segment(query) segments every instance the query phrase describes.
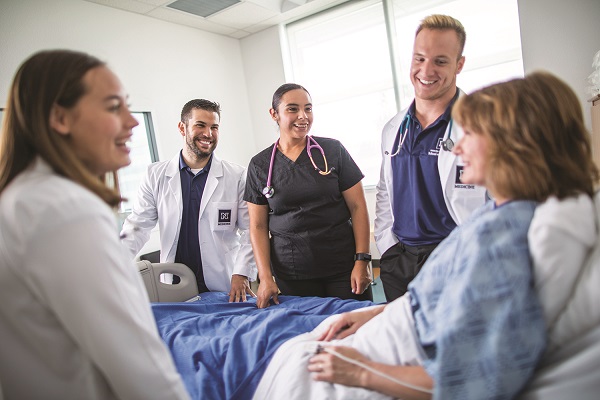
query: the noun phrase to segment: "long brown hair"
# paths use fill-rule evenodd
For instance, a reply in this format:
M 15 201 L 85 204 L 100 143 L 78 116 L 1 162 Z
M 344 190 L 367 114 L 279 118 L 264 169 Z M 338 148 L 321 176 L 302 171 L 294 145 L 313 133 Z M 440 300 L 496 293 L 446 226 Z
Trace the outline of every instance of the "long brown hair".
M 94 57 L 84 53 L 65 50 L 50 50 L 36 53 L 26 60 L 17 70 L 9 92 L 2 128 L 0 147 L 0 194 L 11 181 L 31 164 L 36 157 L 40 157 L 53 168 L 55 172 L 82 185 L 96 194 L 111 206 L 117 206 L 122 199 L 117 190 L 105 184 L 106 177 L 95 176 L 76 155 L 64 137 L 53 130 L 50 125 L 50 115 L 55 104 L 67 108 L 74 107 L 87 90 L 83 82 L 86 73 L 95 68 L 105 66 L 105 63 Z M 116 173 L 112 173 L 113 182 L 117 182 Z
M 560 79 L 547 72 L 535 72 L 523 78 L 492 85 L 458 99 L 453 108 L 452 115 L 458 124 L 476 134 L 486 135 L 491 141 L 488 177 L 494 192 L 510 198 L 543 201 L 553 194 L 560 199 L 583 192 L 593 196 L 594 184 L 600 176 L 591 155 L 590 136 L 585 127 L 580 103 L 572 89 Z

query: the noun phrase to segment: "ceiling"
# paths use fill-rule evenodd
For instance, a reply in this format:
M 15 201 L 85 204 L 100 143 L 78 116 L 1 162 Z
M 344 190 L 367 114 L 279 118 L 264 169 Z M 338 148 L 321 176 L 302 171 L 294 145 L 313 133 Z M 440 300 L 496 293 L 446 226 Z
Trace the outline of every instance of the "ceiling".
M 280 23 L 298 19 L 349 0 L 82 0 L 135 13 L 178 24 L 187 26 L 239 39 Z M 205 17 L 190 12 L 204 13 Z

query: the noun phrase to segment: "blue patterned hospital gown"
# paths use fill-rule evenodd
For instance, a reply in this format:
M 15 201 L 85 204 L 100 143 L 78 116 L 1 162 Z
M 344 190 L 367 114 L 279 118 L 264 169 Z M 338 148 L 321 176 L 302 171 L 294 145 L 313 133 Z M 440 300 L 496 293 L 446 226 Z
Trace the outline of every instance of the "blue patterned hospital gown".
M 532 265 L 528 251 L 527 233 L 535 208 L 535 203 L 527 201 L 513 201 L 496 208 L 492 201 L 475 211 L 468 221 L 454 230 L 432 254 L 422 271 L 409 286 L 416 327 L 420 341 L 428 357 L 423 365 L 435 382 L 434 399 L 509 399 L 514 397 L 530 378 L 545 347 L 546 339 L 542 310 L 533 287 Z

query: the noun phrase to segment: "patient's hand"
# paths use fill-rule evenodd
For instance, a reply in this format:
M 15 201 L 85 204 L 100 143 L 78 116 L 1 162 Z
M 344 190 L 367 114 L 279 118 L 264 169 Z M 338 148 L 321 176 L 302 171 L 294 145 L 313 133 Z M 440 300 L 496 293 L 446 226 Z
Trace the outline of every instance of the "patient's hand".
M 323 381 L 350 386 L 364 386 L 363 381 L 363 376 L 366 370 L 335 355 L 329 353 L 325 350 L 317 354 L 309 359 L 308 370 L 314 373 L 313 378 L 318 381 Z M 330 349 L 343 356 L 360 362 L 364 364 L 369 359 L 358 351 L 351 347 L 339 346 L 329 346 L 325 349 Z
M 384 304 L 380 306 L 374 307 L 361 311 L 343 313 L 335 322 L 330 325 L 317 340 L 320 341 L 329 341 L 333 339 L 342 339 L 353 334 L 363 325 L 375 316 L 382 312 L 385 306 Z
M 410 399 L 431 399 L 434 385 L 434 381 L 424 368 L 420 366 L 393 365 L 374 362 L 354 348 L 343 346 L 329 346 L 325 345 L 318 353 L 309 359 L 308 369 L 312 374 L 313 380 L 340 384 L 348 386 L 361 387 L 379 392 L 395 398 Z
M 261 280 L 257 293 L 257 299 L 256 303 L 258 308 L 267 308 L 270 304 L 271 297 L 275 304 L 279 304 L 278 296 L 279 290 L 277 284 L 271 279 L 267 279 L 265 280 Z
M 229 294 L 229 302 L 246 302 L 246 295 L 250 295 L 252 297 L 256 297 L 256 296 L 251 289 L 248 279 L 246 276 L 234 274 L 231 279 L 231 288 Z

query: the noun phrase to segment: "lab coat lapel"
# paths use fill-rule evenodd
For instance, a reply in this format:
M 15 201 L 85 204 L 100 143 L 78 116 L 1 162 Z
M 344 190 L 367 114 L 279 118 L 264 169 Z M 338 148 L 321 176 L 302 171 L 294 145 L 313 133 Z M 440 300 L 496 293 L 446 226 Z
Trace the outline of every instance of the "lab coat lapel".
M 168 166 L 165 174 L 170 195 L 177 205 L 177 210 L 178 208 L 180 216 L 182 212 L 182 199 L 180 174 L 179 163 L 179 152 L 175 157 L 171 159 Z
M 213 158 L 201 200 L 199 214 L 199 218 L 201 218 L 206 208 L 206 206 L 210 200 L 213 194 L 217 188 L 219 180 L 223 175 L 223 166 L 221 161 L 213 152 Z
M 455 167 L 459 158 L 452 153 L 453 152 L 446 151 L 440 148 L 438 159 L 438 169 L 440 176 L 440 181 L 443 188 L 451 184 L 451 188 L 454 184 L 454 182 L 448 182 Z M 457 144 L 457 131 L 458 127 L 454 124 L 452 124 L 452 130 L 449 137 Z M 447 137 L 447 132 L 445 132 L 444 137 Z
M 391 165 L 392 160 L 391 151 L 401 124 L 408 110 L 408 108 L 397 114 L 386 126 L 386 131 L 383 137 L 384 142 L 383 145 L 384 151 L 388 151 L 387 156 L 384 152 L 384 167 L 385 171 L 384 176 L 386 185 L 388 189 L 388 193 L 390 205 L 390 209 L 393 205 L 393 173 Z
M 459 158 L 450 151 L 446 151 L 440 148 L 438 159 L 438 169 L 442 186 L 445 190 L 449 190 L 454 187 L 455 182 L 449 180 L 455 176 L 451 173 L 456 169 L 456 166 L 459 162 Z M 462 135 L 462 130 L 458 124 L 453 123 L 449 123 L 447 129 L 451 129 L 449 136 L 447 131 L 444 132 L 444 138 L 448 137 L 453 141 L 455 145 L 457 144 Z M 459 96 L 463 96 L 464 92 L 459 89 Z
M 161 247 L 166 248 L 170 246 L 166 260 L 174 260 L 175 256 L 183 209 L 179 163 L 179 152 L 177 155 L 170 160 L 165 172 L 165 181 L 166 187 L 164 194 L 166 197 L 165 205 L 168 209 L 166 213 L 173 223 L 165 224 L 164 232 L 161 231 Z

